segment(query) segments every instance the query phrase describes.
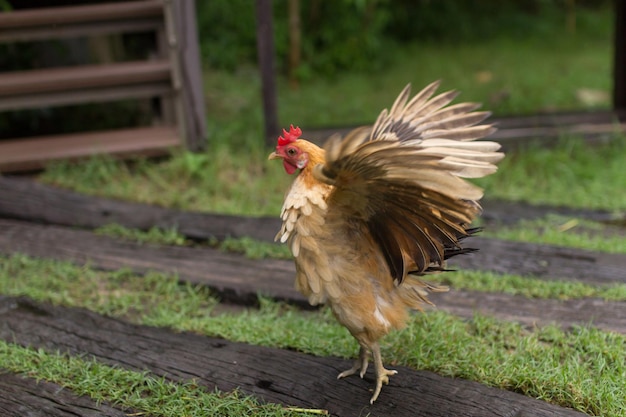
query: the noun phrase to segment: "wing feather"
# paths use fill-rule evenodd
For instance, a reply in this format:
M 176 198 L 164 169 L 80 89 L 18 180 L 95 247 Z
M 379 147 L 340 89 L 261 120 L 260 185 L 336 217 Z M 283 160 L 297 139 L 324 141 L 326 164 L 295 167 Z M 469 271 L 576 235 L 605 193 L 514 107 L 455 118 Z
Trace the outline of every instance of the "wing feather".
M 383 109 L 373 127 L 358 128 L 342 139 L 336 136 L 327 141 L 325 163 L 315 167 L 313 173 L 316 179 L 335 186 L 327 199 L 328 213 L 345 217 L 343 224 L 359 224 L 368 231 L 377 244 L 393 278 L 401 283 L 409 274 L 418 274 L 445 269 L 444 261 L 451 256 L 472 251 L 461 247 L 460 241 L 476 231 L 467 227 L 481 211 L 478 201 L 482 196 L 482 189 L 462 179 L 481 177 L 495 172 L 497 163 L 503 156 L 498 143 L 485 141 L 473 142 L 495 131 L 491 125 L 481 124 L 490 112 L 474 111 L 480 106 L 475 103 L 450 104 L 458 94 L 452 91 L 434 95 L 439 85 L 438 81 L 429 85 L 410 100 L 410 85 L 402 90 L 389 111 Z

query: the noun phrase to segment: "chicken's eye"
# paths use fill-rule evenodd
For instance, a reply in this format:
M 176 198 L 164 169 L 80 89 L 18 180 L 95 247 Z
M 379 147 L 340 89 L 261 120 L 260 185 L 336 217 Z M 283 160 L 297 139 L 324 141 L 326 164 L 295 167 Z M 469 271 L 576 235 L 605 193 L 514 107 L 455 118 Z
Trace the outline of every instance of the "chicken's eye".
M 290 149 L 287 149 L 287 155 L 292 157 L 296 155 L 297 153 L 296 149 L 292 148 L 288 148 Z

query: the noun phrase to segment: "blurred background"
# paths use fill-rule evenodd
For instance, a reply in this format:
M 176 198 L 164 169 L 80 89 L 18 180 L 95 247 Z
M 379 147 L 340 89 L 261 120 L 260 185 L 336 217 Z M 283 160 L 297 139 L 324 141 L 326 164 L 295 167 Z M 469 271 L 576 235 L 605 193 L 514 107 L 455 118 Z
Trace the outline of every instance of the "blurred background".
M 273 58 L 278 126 L 300 125 L 306 138 L 318 139 L 334 129 L 372 123 L 383 108 L 389 107 L 402 88 L 411 82 L 415 91 L 435 80 L 442 80 L 441 90 L 457 89 L 462 93 L 457 100 L 480 102 L 500 124 L 509 116 L 572 114 L 567 123 L 588 123 L 581 115 L 604 114 L 605 147 L 586 148 L 584 133 L 562 133 L 558 122 L 550 128 L 551 139 L 563 145 L 556 150 L 536 149 L 523 154 L 509 154 L 499 173 L 482 182 L 489 196 L 519 201 L 615 210 L 626 208 L 625 193 L 615 192 L 623 182 L 624 135 L 610 135 L 615 120 L 612 110 L 615 3 L 609 0 L 343 0 L 268 0 L 275 52 Z M 200 81 L 189 88 L 206 104 L 199 116 L 207 126 L 200 138 L 204 150 L 197 153 L 175 148 L 166 158 L 135 157 L 122 161 L 104 154 L 75 163 L 62 160 L 51 163 L 36 177 L 41 181 L 85 193 L 186 209 L 257 215 L 278 213 L 284 190 L 291 180 L 276 164 L 267 164 L 268 142 L 265 133 L 261 78 L 257 49 L 257 2 L 246 0 L 226 1 L 197 1 L 180 25 L 184 28 L 195 22 L 197 28 Z M 0 44 L 0 71 L 5 71 L 157 59 L 159 40 L 151 31 L 64 39 Z M 0 112 L 0 139 L 96 131 L 155 123 L 155 100 L 141 99 Z M 31 8 L 101 3 L 84 1 L 0 0 L 0 9 L 6 12 Z M 543 132 L 528 133 L 528 142 L 542 138 Z
M 319 0 L 273 1 L 273 17 L 279 117 L 281 124 L 297 123 L 305 128 L 370 123 L 383 106 L 387 106 L 406 83 L 412 82 L 415 89 L 440 78 L 444 89 L 461 89 L 463 100 L 478 101 L 498 115 L 610 108 L 613 28 L 612 2 L 608 0 L 513 0 L 504 2 L 495 0 L 342 0 L 330 2 Z M 257 64 L 255 4 L 248 0 L 196 1 L 196 12 L 210 136 L 217 135 L 223 123 L 241 123 L 245 117 L 248 132 L 260 129 L 260 79 Z M 155 52 L 155 38 L 150 34 L 131 34 L 93 40 L 85 39 L 0 45 L 0 71 L 85 62 L 140 59 Z M 115 108 L 109 105 L 81 106 L 0 114 L 0 136 L 5 137 L 28 136 L 33 132 L 40 134 L 113 127 L 136 124 L 144 117 L 141 106 L 130 103 L 118 103 Z M 79 1 L 0 0 L 1 10 L 98 2 Z

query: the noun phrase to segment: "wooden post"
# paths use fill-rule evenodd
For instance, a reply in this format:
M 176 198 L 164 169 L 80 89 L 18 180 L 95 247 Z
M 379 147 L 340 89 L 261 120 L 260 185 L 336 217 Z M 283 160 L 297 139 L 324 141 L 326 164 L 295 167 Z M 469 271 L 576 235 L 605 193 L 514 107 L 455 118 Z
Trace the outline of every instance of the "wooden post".
M 272 7 L 272 0 L 256 0 L 257 43 L 258 62 L 261 74 L 262 84 L 262 95 L 263 101 L 265 142 L 270 146 L 274 146 L 274 137 L 279 132 L 278 125 L 274 62 L 275 49 L 273 36 Z
M 613 75 L 614 80 L 613 87 L 613 106 L 616 111 L 626 110 L 626 0 L 614 0 L 615 6 L 614 12 L 615 16 L 614 60 Z
M 187 144 L 191 150 L 199 150 L 205 147 L 207 138 L 206 115 L 202 74 L 196 17 L 196 9 L 195 0 L 183 0 L 174 2 L 178 23 L 177 28 L 179 32 L 182 81 L 184 85 L 182 92 L 182 97 L 186 110 L 185 115 L 186 119 L 185 123 L 187 130 Z

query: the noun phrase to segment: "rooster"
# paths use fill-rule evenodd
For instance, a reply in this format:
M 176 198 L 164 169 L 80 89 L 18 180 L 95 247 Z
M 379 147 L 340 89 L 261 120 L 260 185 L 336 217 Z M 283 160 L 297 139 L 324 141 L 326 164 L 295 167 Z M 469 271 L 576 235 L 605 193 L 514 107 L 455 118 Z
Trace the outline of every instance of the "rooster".
M 498 142 L 475 141 L 496 131 L 491 125 L 480 124 L 490 113 L 474 111 L 480 106 L 472 102 L 449 105 L 458 93 L 451 91 L 433 96 L 440 83 L 434 81 L 410 100 L 410 84 L 402 91 L 389 111 L 383 110 L 373 126 L 357 128 L 344 137 L 330 137 L 323 149 L 301 138 L 301 129 L 292 126 L 279 137 L 275 152 L 268 159 L 281 159 L 287 174 L 297 174 L 285 197 L 281 215 L 283 224 L 275 239 L 288 244 L 296 262 L 296 288 L 306 296 L 311 304 L 327 303 L 337 320 L 348 329 L 360 346 L 359 356 L 351 368 L 338 374 L 338 379 L 358 373 L 362 379 L 367 369 L 371 352 L 376 378 L 371 404 L 378 398 L 382 387 L 396 371 L 384 368 L 378 341 L 393 329 L 401 328 L 407 320 L 410 309 L 421 310 L 429 292 L 446 291 L 448 287 L 433 285 L 423 280 L 421 276 L 446 270 L 445 261 L 452 256 L 473 251 L 460 245 L 461 241 L 478 230 L 469 226 L 482 209 L 477 201 L 484 195 L 481 189 L 462 179 L 483 177 L 496 171 L 495 164 L 503 157 Z

